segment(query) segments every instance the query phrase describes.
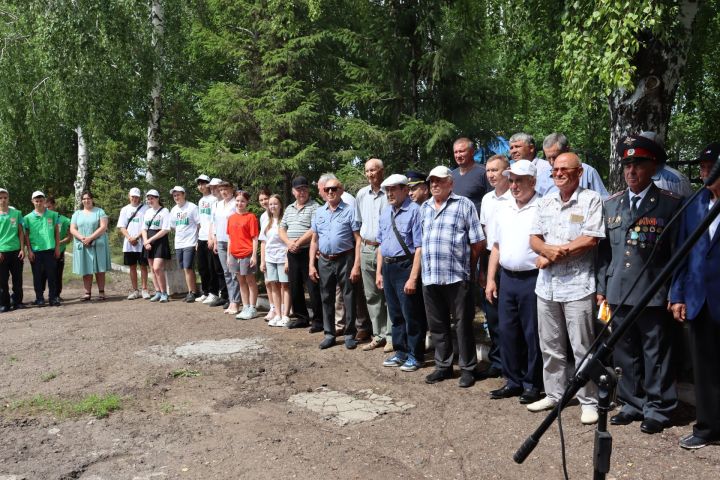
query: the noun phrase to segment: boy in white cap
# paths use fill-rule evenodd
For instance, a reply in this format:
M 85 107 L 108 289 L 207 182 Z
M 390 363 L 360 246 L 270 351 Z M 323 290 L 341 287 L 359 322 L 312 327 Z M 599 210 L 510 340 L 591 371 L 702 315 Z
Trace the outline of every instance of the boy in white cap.
M 8 311 L 14 306 L 16 307 L 22 303 L 22 278 L 24 234 L 23 225 L 23 217 L 20 211 L 9 206 L 9 193 L 5 188 L 0 188 L 0 313 Z M 13 304 L 9 292 L 8 281 L 12 274 Z
M 227 284 L 225 282 L 224 271 L 219 256 L 215 251 L 216 246 L 214 236 L 208 225 L 208 249 L 211 255 L 210 274 L 215 276 L 217 284 L 217 296 L 214 298 L 207 297 L 202 303 L 212 307 L 221 306 L 226 309 L 229 305 Z M 209 183 L 210 193 L 215 200 L 212 205 L 210 215 L 211 224 L 216 203 L 221 199 L 220 190 L 220 184 L 224 182 L 221 178 L 213 177 Z
M 176 204 L 171 211 L 171 226 L 175 231 L 175 250 L 179 268 L 183 269 L 188 290 L 184 302 L 189 303 L 194 303 L 196 299 L 196 280 L 194 269 L 194 259 L 198 241 L 198 231 L 200 227 L 200 220 L 197 206 L 193 203 L 186 200 L 186 193 L 184 188 L 176 185 L 170 192 Z
M 150 295 L 147 288 L 148 276 L 148 262 L 143 253 L 143 245 L 141 233 L 144 215 L 148 207 L 141 200 L 141 192 L 139 188 L 131 188 L 129 192 L 129 199 L 130 203 L 121 209 L 117 225 L 124 238 L 123 245 L 123 264 L 128 266 L 132 289 L 127 299 L 131 300 L 141 298 L 149 299 Z M 140 265 L 142 291 L 138 291 L 137 265 Z
M 35 191 L 31 196 L 35 209 L 24 217 L 25 237 L 27 249 L 27 256 L 31 264 L 33 275 L 33 280 L 36 297 L 34 304 L 38 306 L 45 306 L 44 292 L 45 288 L 45 278 L 47 278 L 50 306 L 61 306 L 58 298 L 57 277 L 56 271 L 57 267 L 57 260 L 60 256 L 59 233 L 59 221 L 57 213 L 46 209 L 46 201 L 45 194 L 41 191 Z
M 202 195 L 198 203 L 198 209 L 200 228 L 198 232 L 198 242 L 197 247 L 198 269 L 201 279 L 201 295 L 194 301 L 209 304 L 219 298 L 218 277 L 214 269 L 214 252 L 208 247 L 209 235 L 209 228 L 212 221 L 212 208 L 218 199 L 211 193 L 210 178 L 206 175 L 202 174 L 195 179 L 198 190 Z

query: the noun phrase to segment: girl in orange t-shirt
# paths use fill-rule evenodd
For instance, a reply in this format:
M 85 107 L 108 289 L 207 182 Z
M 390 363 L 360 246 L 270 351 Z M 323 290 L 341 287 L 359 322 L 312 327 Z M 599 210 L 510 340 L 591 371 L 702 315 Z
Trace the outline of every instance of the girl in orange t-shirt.
M 247 211 L 250 198 L 249 193 L 240 190 L 235 194 L 236 212 L 228 218 L 227 231 L 229 237 L 228 258 L 228 267 L 230 271 L 236 274 L 240 287 L 241 299 L 244 306 L 235 318 L 246 320 L 257 316 L 256 302 L 258 297 L 258 286 L 255 278 L 256 266 L 256 257 L 258 245 L 259 227 L 257 219 L 254 214 Z

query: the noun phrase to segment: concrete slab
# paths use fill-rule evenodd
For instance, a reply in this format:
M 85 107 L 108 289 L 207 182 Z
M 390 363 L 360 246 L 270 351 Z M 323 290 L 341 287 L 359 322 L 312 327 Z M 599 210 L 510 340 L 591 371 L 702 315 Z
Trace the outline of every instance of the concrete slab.
M 317 413 L 341 426 L 360 423 L 370 421 L 384 414 L 404 412 L 416 406 L 405 402 L 397 402 L 387 395 L 380 395 L 368 389 L 358 391 L 354 394 L 347 394 L 322 387 L 312 392 L 304 392 L 291 396 L 287 401 Z

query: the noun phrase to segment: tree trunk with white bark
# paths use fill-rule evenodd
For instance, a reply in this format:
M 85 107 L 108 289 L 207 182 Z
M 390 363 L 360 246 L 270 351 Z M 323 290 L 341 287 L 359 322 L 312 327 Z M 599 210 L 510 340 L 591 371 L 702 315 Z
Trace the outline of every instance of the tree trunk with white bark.
M 75 197 L 75 210 L 79 210 L 81 203 L 82 193 L 87 190 L 88 172 L 88 154 L 85 140 L 82 129 L 79 125 L 75 130 L 77 137 L 78 148 L 77 153 L 78 164 L 77 168 L 76 179 L 74 183 Z
M 633 63 L 637 68 L 635 75 L 635 89 L 631 91 L 620 89 L 614 91 L 608 98 L 610 114 L 610 141 L 611 153 L 608 191 L 614 192 L 622 190 L 625 186 L 620 158 L 616 148 L 618 142 L 623 136 L 644 131 L 655 131 L 664 142 L 670 118 L 675 96 L 686 61 L 691 39 L 691 29 L 698 10 L 698 1 L 683 1 L 679 10 L 680 33 L 662 41 L 648 32 L 641 33 L 641 47 L 636 55 Z
M 161 0 L 153 0 L 151 7 L 151 21 L 153 26 L 152 41 L 152 45 L 155 52 L 155 62 L 153 72 L 154 77 L 153 82 L 153 87 L 151 93 L 151 101 L 152 101 L 147 133 L 146 162 L 146 180 L 151 186 L 154 180 L 153 173 L 153 169 L 155 169 L 160 159 L 160 125 L 162 114 L 162 91 L 161 64 L 163 51 L 162 44 L 164 32 L 164 12 Z

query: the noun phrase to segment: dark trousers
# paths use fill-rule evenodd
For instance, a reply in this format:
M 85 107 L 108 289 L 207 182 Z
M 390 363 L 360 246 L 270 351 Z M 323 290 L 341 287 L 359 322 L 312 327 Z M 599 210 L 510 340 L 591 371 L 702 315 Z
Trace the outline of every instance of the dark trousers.
M 201 281 L 201 288 L 202 294 L 206 296 L 210 294 L 219 295 L 219 278 L 214 266 L 214 259 L 215 255 L 213 251 L 208 248 L 208 240 L 199 240 L 197 249 L 198 269 Z
M 490 366 L 502 371 L 502 363 L 500 343 L 499 322 L 498 305 L 497 300 L 493 303 L 487 301 L 483 291 L 482 300 L 482 306 L 485 316 L 487 326 L 491 341 L 489 357 Z M 500 275 L 498 274 L 495 279 L 498 293 L 500 289 Z
M 351 252 L 331 261 L 321 256 L 318 260 L 318 267 L 320 290 L 322 305 L 323 329 L 326 336 L 335 336 L 335 294 L 338 284 L 341 290 L 344 304 L 345 338 L 354 338 L 356 333 L 355 323 L 356 319 L 356 291 L 358 287 L 353 285 L 349 278 L 354 262 L 354 256 Z
M 465 281 L 444 285 L 423 285 L 424 304 L 428 326 L 435 349 L 434 359 L 437 369 L 452 369 L 453 347 L 451 333 L 451 318 L 455 320 L 458 345 L 458 363 L 461 370 L 473 371 L 477 364 L 477 355 L 473 329 L 474 309 L 475 305 L 473 299 L 471 282 Z
M 61 252 L 60 258 L 57 259 L 56 273 L 57 291 L 57 296 L 60 297 L 62 291 L 63 285 L 62 281 L 65 265 L 65 253 Z M 43 269 L 43 277 L 42 281 L 43 287 L 43 291 L 47 281 L 46 273 Z
M 23 261 L 18 258 L 19 251 L 12 251 L 10 252 L 2 252 L 3 260 L 0 264 L 0 306 L 8 308 L 11 306 L 11 299 L 8 283 L 11 275 L 12 277 L 13 304 L 16 305 L 22 303 L 22 279 Z
M 508 386 L 515 388 L 520 387 L 527 389 L 541 390 L 543 386 L 542 377 L 542 358 L 539 345 L 537 309 L 537 298 L 534 292 L 538 271 L 513 272 L 501 268 L 500 281 L 503 287 L 499 290 L 498 297 L 499 335 L 502 370 Z
M 693 429 L 696 436 L 709 441 L 715 441 L 720 440 L 720 348 L 720 319 L 712 319 L 706 304 L 697 317 L 690 322 L 690 346 L 693 363 L 696 404 L 696 423 Z
M 404 287 L 409 277 L 413 262 L 411 258 L 400 262 L 392 263 L 384 263 L 382 266 L 383 284 L 386 302 L 391 323 L 392 344 L 395 351 L 401 353 L 408 354 L 420 362 L 423 361 L 425 350 L 425 336 L 427 329 L 427 322 L 425 313 L 421 285 L 417 289 L 415 294 L 409 295 L 404 292 Z
M 33 275 L 33 282 L 37 301 L 38 300 L 44 299 L 44 294 L 46 278 L 49 292 L 49 299 L 54 301 L 58 296 L 57 273 L 57 260 L 54 255 L 54 250 L 48 250 L 33 252 L 35 257 L 33 262 L 31 262 L 31 267 Z
M 288 277 L 290 289 L 291 302 L 295 314 L 301 322 L 310 322 L 310 317 L 305 300 L 304 291 L 304 286 L 307 288 L 313 313 L 312 324 L 318 327 L 323 326 L 323 310 L 319 288 L 309 277 L 309 249 L 305 248 L 294 253 L 287 251 L 288 267 Z
M 622 372 L 618 385 L 618 396 L 623 403 L 622 411 L 628 414 L 653 419 L 666 425 L 669 421 L 669 415 L 677 405 L 677 397 L 671 353 L 672 337 L 668 334 L 672 329 L 673 320 L 665 307 L 646 307 L 624 336 L 616 345 L 613 357 L 615 366 L 621 368 Z M 611 309 L 614 313 L 614 323 L 621 326 L 632 307 L 626 306 L 619 307 L 611 305 Z

